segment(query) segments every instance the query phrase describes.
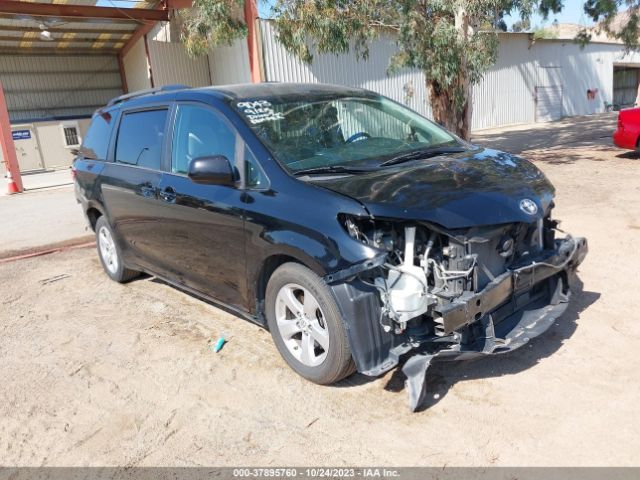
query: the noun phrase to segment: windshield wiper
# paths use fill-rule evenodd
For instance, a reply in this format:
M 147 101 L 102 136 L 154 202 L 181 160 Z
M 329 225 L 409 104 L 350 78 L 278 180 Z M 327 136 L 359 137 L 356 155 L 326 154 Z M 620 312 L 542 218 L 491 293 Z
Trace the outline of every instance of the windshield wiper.
M 455 153 L 460 153 L 468 150 L 463 147 L 437 147 L 433 148 L 427 148 L 398 155 L 381 163 L 378 167 L 384 167 L 394 165 L 413 160 L 430 158 L 444 154 Z
M 346 174 L 369 172 L 375 170 L 371 168 L 363 168 L 349 167 L 337 165 L 332 166 L 324 166 L 298 170 L 293 172 L 293 175 L 298 176 L 310 174 L 337 173 L 348 173 Z

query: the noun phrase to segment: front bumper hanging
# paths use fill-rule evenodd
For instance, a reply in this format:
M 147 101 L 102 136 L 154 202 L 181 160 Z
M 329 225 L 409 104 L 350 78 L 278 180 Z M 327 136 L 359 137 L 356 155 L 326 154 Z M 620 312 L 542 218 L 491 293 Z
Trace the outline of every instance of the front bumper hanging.
M 559 242 L 555 251 L 542 260 L 507 272 L 496 279 L 480 292 L 461 297 L 441 311 L 445 320 L 445 331 L 463 330 L 464 334 L 458 335 L 460 342 L 435 351 L 418 352 L 407 360 L 402 369 L 407 378 L 405 383 L 408 393 L 410 410 L 415 411 L 423 405 L 427 395 L 426 373 L 433 360 L 463 360 L 487 355 L 507 353 L 519 348 L 546 331 L 566 311 L 571 294 L 570 284 L 576 268 L 584 259 L 588 251 L 586 238 L 568 238 Z M 544 282 L 546 295 L 531 296 L 530 291 Z
M 557 241 L 555 250 L 546 251 L 530 263 L 508 271 L 497 277 L 480 292 L 467 292 L 435 312 L 443 318 L 445 337 L 410 338 L 385 331 L 378 325 L 372 326 L 371 321 L 380 318 L 379 298 L 375 290 L 355 280 L 331 285 L 346 321 L 347 333 L 358 371 L 371 376 L 378 376 L 397 366 L 402 355 L 411 355 L 403 366 L 411 411 L 415 411 L 424 403 L 427 393 L 426 373 L 433 361 L 462 360 L 476 357 L 510 352 L 524 345 L 547 330 L 566 309 L 571 293 L 571 284 L 576 268 L 584 259 L 588 250 L 586 238 L 568 238 Z

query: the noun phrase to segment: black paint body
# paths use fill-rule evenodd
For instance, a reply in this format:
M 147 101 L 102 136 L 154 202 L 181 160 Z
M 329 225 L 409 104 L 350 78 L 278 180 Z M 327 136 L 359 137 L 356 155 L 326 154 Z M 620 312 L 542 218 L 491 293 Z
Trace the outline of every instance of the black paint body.
M 121 247 L 125 262 L 131 268 L 147 271 L 175 285 L 217 302 L 258 323 L 264 324 L 262 308 L 267 275 L 280 263 L 291 260 L 304 264 L 322 277 L 334 274 L 379 255 L 380 251 L 350 237 L 339 221 L 339 214 L 391 219 L 425 221 L 450 229 L 521 222 L 533 222 L 545 216 L 551 206 L 554 190 L 542 173 L 530 163 L 506 153 L 474 147 L 467 152 L 425 160 L 417 160 L 367 173 L 354 175 L 296 178 L 285 171 L 230 104 L 235 101 L 275 95 L 373 95 L 367 91 L 316 85 L 264 84 L 222 88 L 190 89 L 155 93 L 129 99 L 100 111 L 111 118 L 112 132 L 106 159 L 87 159 L 81 155 L 74 163 L 76 174 L 76 195 L 90 221 L 98 212 L 107 218 Z M 268 186 L 260 189 L 245 188 L 241 180 L 233 185 L 206 185 L 196 183 L 186 176 L 170 172 L 170 151 L 176 106 L 182 102 L 206 105 L 222 113 L 258 161 L 268 180 Z M 123 112 L 153 108 L 164 105 L 169 109 L 160 171 L 114 163 L 115 136 Z M 518 207 L 522 198 L 530 198 L 539 206 L 536 216 L 527 215 Z M 369 335 L 382 337 L 356 346 L 351 338 L 353 352 L 368 351 L 387 334 L 374 332 Z M 341 287 L 344 291 L 335 295 L 340 303 L 348 302 L 350 287 Z M 358 324 L 369 323 L 372 331 L 379 328 L 376 318 L 359 318 Z

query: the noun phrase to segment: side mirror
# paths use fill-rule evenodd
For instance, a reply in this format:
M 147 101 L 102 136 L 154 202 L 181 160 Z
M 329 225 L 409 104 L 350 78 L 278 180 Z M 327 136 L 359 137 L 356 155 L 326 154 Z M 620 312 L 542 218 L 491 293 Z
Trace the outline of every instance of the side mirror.
M 193 182 L 201 184 L 218 185 L 235 185 L 234 173 L 232 167 L 228 158 L 222 155 L 215 155 L 195 158 L 189 163 L 188 176 Z

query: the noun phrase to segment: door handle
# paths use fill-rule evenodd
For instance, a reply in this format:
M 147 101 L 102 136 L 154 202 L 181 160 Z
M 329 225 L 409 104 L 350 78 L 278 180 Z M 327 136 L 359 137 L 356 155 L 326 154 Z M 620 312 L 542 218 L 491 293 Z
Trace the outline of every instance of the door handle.
M 161 191 L 159 195 L 161 199 L 165 202 L 170 203 L 175 203 L 176 199 L 176 194 L 175 190 L 171 187 L 166 187 L 165 189 Z
M 156 188 L 151 185 L 152 184 L 146 183 L 142 185 L 141 184 L 140 191 L 142 195 L 143 196 L 147 198 L 151 198 L 155 197 L 156 193 Z

